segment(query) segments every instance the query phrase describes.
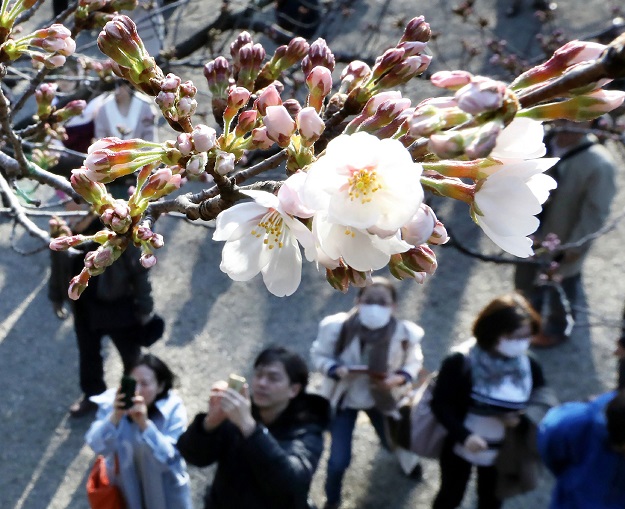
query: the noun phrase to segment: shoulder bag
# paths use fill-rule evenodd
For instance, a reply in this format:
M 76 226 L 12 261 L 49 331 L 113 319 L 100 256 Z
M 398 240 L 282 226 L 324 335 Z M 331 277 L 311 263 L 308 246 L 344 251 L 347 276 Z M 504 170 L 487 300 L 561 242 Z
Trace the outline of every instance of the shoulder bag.
M 86 488 L 89 504 L 92 509 L 125 509 L 126 505 L 119 487 L 111 483 L 106 470 L 106 462 L 104 456 L 100 455 L 96 458 L 86 483 Z M 116 453 L 115 456 L 115 475 L 119 474 L 119 461 Z

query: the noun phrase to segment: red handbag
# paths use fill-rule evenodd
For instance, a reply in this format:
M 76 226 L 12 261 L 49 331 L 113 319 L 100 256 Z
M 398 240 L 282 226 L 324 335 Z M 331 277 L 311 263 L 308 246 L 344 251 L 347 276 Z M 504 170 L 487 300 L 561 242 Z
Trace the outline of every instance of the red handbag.
M 87 496 L 91 509 L 125 509 L 126 505 L 119 487 L 111 483 L 106 470 L 106 464 L 104 456 L 99 455 L 96 459 L 87 480 L 86 486 Z M 115 455 L 115 474 L 119 474 L 119 463 L 117 455 Z

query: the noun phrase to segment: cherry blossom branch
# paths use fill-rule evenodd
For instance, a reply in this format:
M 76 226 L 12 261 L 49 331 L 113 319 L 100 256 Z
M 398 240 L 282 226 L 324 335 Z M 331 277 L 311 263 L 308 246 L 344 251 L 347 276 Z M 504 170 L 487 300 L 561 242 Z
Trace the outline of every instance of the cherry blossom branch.
M 10 121 L 10 103 L 0 86 L 0 125 L 5 136 L 8 140 L 14 152 L 18 165 L 17 172 L 15 168 L 5 167 L 13 174 L 19 173 L 19 168 L 25 168 L 29 165 L 24 154 L 21 141 L 12 128 Z M 0 64 L 0 80 L 6 75 L 6 68 L 4 64 Z
M 625 77 L 625 34 L 622 34 L 609 44 L 598 59 L 575 67 L 550 83 L 540 87 L 519 93 L 519 101 L 522 107 L 527 108 L 562 95 L 573 89 L 605 79 L 615 79 Z

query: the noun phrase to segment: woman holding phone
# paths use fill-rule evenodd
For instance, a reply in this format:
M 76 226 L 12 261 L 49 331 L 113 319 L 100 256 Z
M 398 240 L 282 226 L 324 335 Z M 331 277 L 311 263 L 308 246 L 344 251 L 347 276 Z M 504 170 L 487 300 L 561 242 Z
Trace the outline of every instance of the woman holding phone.
M 352 436 L 358 413 L 362 410 L 366 412 L 383 446 L 389 448 L 386 417 L 399 417 L 397 403 L 421 368 L 423 359 L 420 344 L 424 331 L 412 321 L 395 319 L 397 299 L 396 289 L 389 280 L 383 277 L 374 277 L 371 284 L 359 290 L 356 300 L 356 305 L 349 311 L 325 317 L 320 323 L 317 337 L 311 348 L 311 358 L 316 369 L 325 375 L 321 392 L 330 402 L 334 412 L 330 426 L 331 444 L 325 489 L 327 500 L 325 509 L 339 508 L 343 476 L 351 461 Z M 402 465 L 406 472 L 419 471 L 413 457 L 409 469 Z
M 100 406 L 96 418 L 86 435 L 86 442 L 96 453 L 106 456 L 107 470 L 113 483 L 119 486 L 125 500 L 127 509 L 191 509 L 192 505 L 186 465 L 175 446 L 179 436 L 185 431 L 187 422 L 187 412 L 181 399 L 172 389 L 175 377 L 166 364 L 154 355 L 144 354 L 138 360 L 130 372 L 130 377 L 136 381 L 136 391 L 132 396 L 132 406 L 128 406 L 127 396 L 122 389 L 122 385 L 129 392 L 132 386 L 125 378 L 118 389 L 112 389 L 90 399 Z

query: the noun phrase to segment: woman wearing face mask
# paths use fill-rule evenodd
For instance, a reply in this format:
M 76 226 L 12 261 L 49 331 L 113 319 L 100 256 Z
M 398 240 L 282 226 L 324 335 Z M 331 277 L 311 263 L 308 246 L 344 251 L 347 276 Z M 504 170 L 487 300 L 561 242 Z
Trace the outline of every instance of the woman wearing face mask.
M 528 353 L 531 336 L 539 331 L 540 319 L 529 303 L 519 294 L 514 293 L 495 298 L 478 315 L 473 326 L 473 338 L 465 346 L 466 354 L 458 351 L 444 359 L 438 377 L 431 405 L 433 413 L 448 431 L 440 458 L 441 486 L 433 504 L 433 509 L 453 509 L 460 506 L 473 465 L 477 467 L 478 509 L 499 509 L 502 505 L 502 498 L 501 485 L 504 475 L 499 475 L 502 458 L 498 458 L 499 452 L 513 430 L 528 437 L 531 424 L 528 414 L 537 423 L 542 416 L 528 411 L 531 399 L 546 385 L 541 367 Z M 543 413 L 556 402 L 548 400 Z M 506 458 L 503 467 L 511 462 Z M 536 440 L 528 440 L 529 445 Z
M 86 442 L 96 453 L 106 456 L 107 471 L 113 482 L 120 488 L 128 509 L 191 509 L 192 505 L 186 465 L 175 445 L 180 435 L 186 430 L 187 414 L 182 399 L 172 390 L 174 375 L 166 364 L 154 355 L 144 354 L 139 358 L 129 375 L 136 380 L 136 391 L 131 409 L 124 409 L 124 395 L 120 389 L 111 389 L 90 399 L 100 406 L 96 419 L 86 434 Z M 120 472 L 114 476 L 116 457 Z
M 335 415 L 330 426 L 331 446 L 327 469 L 325 509 L 338 508 L 340 504 L 342 480 L 351 460 L 352 435 L 359 410 L 366 412 L 383 446 L 388 448 L 388 440 L 385 426 L 386 416 L 394 416 L 397 412 L 397 402 L 422 367 L 422 355 L 420 343 L 424 333 L 422 328 L 410 321 L 396 319 L 394 315 L 397 298 L 396 290 L 387 278 L 375 277 L 369 286 L 360 289 L 356 300 L 356 304 L 352 310 L 325 317 L 320 323 L 318 335 L 311 348 L 311 358 L 316 369 L 325 375 L 321 393 L 330 400 Z

